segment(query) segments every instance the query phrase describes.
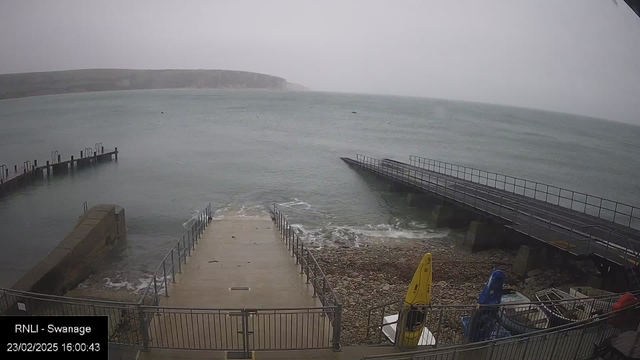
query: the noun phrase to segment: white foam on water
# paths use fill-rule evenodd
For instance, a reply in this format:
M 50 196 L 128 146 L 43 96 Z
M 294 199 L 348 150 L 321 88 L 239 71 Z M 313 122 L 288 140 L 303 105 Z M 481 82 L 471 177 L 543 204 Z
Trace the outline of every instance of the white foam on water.
M 244 204 L 242 204 L 240 210 L 233 215 L 240 217 L 255 218 L 261 218 L 268 217 L 269 213 L 266 208 L 262 205 L 257 205 L 247 206 Z
M 413 222 L 409 222 L 410 228 L 403 228 L 397 220 L 395 224 L 379 224 L 375 225 L 369 224 L 363 226 L 333 225 L 329 223 L 320 228 L 308 229 L 302 224 L 292 224 L 293 228 L 297 229 L 302 239 L 309 245 L 320 248 L 326 246 L 339 246 L 344 245 L 358 247 L 363 245 L 372 240 L 376 240 L 417 239 L 421 240 L 446 238 L 451 232 L 447 229 L 430 229 L 424 224 Z
M 311 209 L 312 206 L 308 203 L 297 198 L 295 198 L 291 201 L 287 202 L 278 204 L 279 206 L 287 208 L 293 208 L 298 209 L 307 210 Z
M 135 292 L 136 287 L 131 283 L 125 280 L 121 280 L 115 279 L 115 281 L 114 281 L 110 278 L 107 277 L 103 279 L 105 281 L 103 285 L 105 287 L 110 289 L 114 289 L 118 290 L 123 288 L 129 291 L 131 291 Z
M 225 218 L 224 213 L 229 210 L 229 207 L 224 207 L 216 209 L 212 215 L 212 220 L 221 220 Z
M 198 216 L 200 213 L 202 211 L 197 209 L 192 211 L 191 218 L 182 224 L 183 228 L 185 229 L 189 229 L 192 223 L 198 219 Z
M 280 207 L 293 210 L 294 212 L 298 211 L 312 214 L 316 217 L 329 218 L 334 218 L 335 216 L 322 211 L 315 208 L 309 203 L 303 200 L 294 197 L 292 201 L 285 202 L 277 204 Z

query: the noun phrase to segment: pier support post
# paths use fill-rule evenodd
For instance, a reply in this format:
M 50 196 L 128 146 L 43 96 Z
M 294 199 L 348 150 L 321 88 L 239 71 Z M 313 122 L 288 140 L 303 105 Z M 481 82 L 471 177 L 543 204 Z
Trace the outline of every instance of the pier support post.
M 434 209 L 432 213 L 432 221 L 436 227 L 449 227 L 453 224 L 454 220 L 454 208 L 451 206 L 441 205 L 437 205 Z
M 534 269 L 538 267 L 540 263 L 541 257 L 541 248 L 528 245 L 521 245 L 519 249 L 516 257 L 514 261 L 514 269 L 516 273 L 522 276 L 526 276 L 529 271 Z
M 436 205 L 431 215 L 431 219 L 435 226 L 436 227 L 461 228 L 468 227 L 469 221 L 473 220 L 473 215 L 464 209 L 451 205 Z
M 53 164 L 52 166 L 53 174 L 56 175 L 63 173 L 67 173 L 68 171 L 68 163 L 64 162 L 66 163 L 61 163 Z
M 388 190 L 388 192 L 393 193 L 401 193 L 405 192 L 409 193 L 414 191 L 414 189 L 406 185 L 399 182 L 394 181 L 389 185 Z
M 46 162 L 46 169 L 47 177 L 51 176 L 50 175 L 50 164 L 48 160 Z
M 465 239 L 464 244 L 471 252 L 475 252 L 495 247 L 500 245 L 504 238 L 504 231 L 503 226 L 499 224 L 476 221 L 471 221 Z
M 421 193 L 408 193 L 406 199 L 408 206 L 412 207 L 423 208 L 428 208 L 435 203 L 437 203 L 437 199 L 427 194 Z
M 17 169 L 17 165 L 14 165 L 14 171 L 16 175 L 18 171 Z
M 115 159 L 117 162 L 118 158 L 118 149 L 119 148 L 115 147 Z

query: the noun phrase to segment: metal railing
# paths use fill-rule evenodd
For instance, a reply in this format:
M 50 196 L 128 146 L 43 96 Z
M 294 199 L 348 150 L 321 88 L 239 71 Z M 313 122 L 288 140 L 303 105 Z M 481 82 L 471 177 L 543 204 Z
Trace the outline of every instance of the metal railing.
M 339 349 L 339 335 L 335 335 L 334 327 L 339 316 L 336 312 L 340 311 L 338 306 L 330 306 L 303 308 L 261 309 L 225 309 L 149 306 L 139 303 L 81 299 L 32 293 L 0 288 L 0 316 L 7 315 L 108 316 L 108 326 L 109 342 L 120 344 L 141 346 L 145 349 L 154 348 L 188 349 L 193 350 L 236 350 L 247 354 L 254 350 Z
M 141 305 L 136 303 L 83 299 L 25 292 L 16 290 L 0 288 L 0 315 L 33 315 L 66 316 L 74 315 L 93 316 L 108 316 L 108 326 L 109 342 L 131 345 L 142 345 L 145 326 L 140 321 Z
M 545 210 L 522 206 L 508 194 L 490 190 L 485 187 L 471 183 L 409 168 L 400 163 L 376 159 L 358 154 L 355 162 L 365 169 L 388 177 L 399 183 L 418 190 L 430 192 L 461 204 L 469 208 L 508 222 L 508 226 L 514 230 L 576 255 L 587 255 L 594 254 L 626 266 L 632 266 L 630 260 L 637 264 L 640 259 L 639 254 L 635 250 L 637 241 L 612 230 L 586 226 L 582 223 L 568 217 L 558 215 Z
M 339 350 L 340 346 L 341 325 L 342 305 L 327 278 L 310 249 L 304 244 L 295 228 L 291 226 L 286 217 L 274 203 L 272 211 L 272 218 L 276 226 L 285 245 L 295 259 L 296 263 L 300 265 L 300 274 L 306 275 L 306 284 L 312 284 L 313 292 L 313 297 L 317 297 L 324 307 L 336 308 L 335 310 L 327 313 L 327 315 L 332 322 L 334 350 Z
M 563 207 L 590 215 L 628 227 L 640 230 L 640 208 L 635 206 L 584 193 L 547 184 L 493 172 L 412 155 L 408 158 L 410 165 L 491 187 Z
M 300 238 L 298 232 L 289 223 L 285 215 L 274 204 L 272 212 L 274 221 L 283 241 L 301 268 L 301 274 L 305 274 L 307 279 L 307 284 L 311 283 L 313 286 L 313 296 L 318 297 L 323 305 L 328 306 L 339 306 L 340 302 L 332 287 L 311 251 Z
M 626 330 L 634 330 L 638 327 L 640 304 L 632 306 L 588 319 L 556 327 L 510 337 L 490 339 L 483 341 L 441 348 L 435 348 L 385 355 L 366 356 L 362 359 L 428 360 L 481 359 L 564 359 L 571 360 L 587 358 L 597 351 L 604 340 L 621 333 Z
M 150 347 L 159 348 L 202 350 L 216 350 L 237 351 L 245 353 L 255 350 L 335 349 L 335 334 L 331 318 L 335 319 L 336 306 L 326 307 L 315 308 L 249 309 L 209 309 L 166 307 L 144 307 L 144 312 L 149 322 Z
M 168 298 L 169 294 L 168 286 L 169 282 L 176 283 L 176 273 L 182 273 L 182 264 L 187 264 L 187 257 L 190 257 L 196 246 L 200 237 L 209 224 L 208 218 L 212 215 L 210 203 L 205 209 L 199 212 L 191 226 L 172 247 L 163 258 L 153 274 L 149 284 L 141 296 L 140 303 L 146 305 L 150 299 L 152 305 L 159 306 L 161 294 Z
M 536 301 L 514 304 L 505 303 L 496 305 L 430 305 L 424 309 L 425 326 L 428 330 L 426 341 L 435 347 L 449 346 L 500 338 L 537 331 L 546 328 L 555 327 L 588 319 L 611 311 L 613 305 L 624 293 L 596 297 L 549 301 Z M 385 334 L 389 327 L 397 325 L 398 320 L 388 321 L 384 317 L 399 314 L 402 308 L 403 300 L 398 300 L 373 307 L 368 310 L 366 334 L 363 342 L 370 344 L 394 344 Z M 632 294 L 639 295 L 640 291 Z
M 0 288 L 0 315 L 82 315 L 109 316 L 109 342 L 141 346 L 145 349 L 158 348 L 205 350 L 223 350 L 241 352 L 246 358 L 254 350 L 340 349 L 341 320 L 342 306 L 313 255 L 297 238 L 295 247 L 291 228 L 276 208 L 274 215 L 279 213 L 277 225 L 286 244 L 296 258 L 307 278 L 307 283 L 313 284 L 314 294 L 323 303 L 322 307 L 266 309 L 227 309 L 175 307 L 159 306 L 161 296 L 169 296 L 169 282 L 175 282 L 176 274 L 182 272 L 182 266 L 194 250 L 212 212 L 210 204 L 197 215 L 191 227 L 174 245 L 164 257 L 152 277 L 140 300 L 136 303 L 80 299 L 24 292 Z

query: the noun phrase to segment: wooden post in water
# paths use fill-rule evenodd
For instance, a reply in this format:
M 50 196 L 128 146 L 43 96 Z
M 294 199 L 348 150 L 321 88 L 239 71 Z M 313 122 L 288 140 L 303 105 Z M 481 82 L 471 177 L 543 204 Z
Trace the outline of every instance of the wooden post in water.
M 14 165 L 14 171 L 16 175 L 18 171 L 17 169 L 17 165 Z
M 50 175 L 50 169 L 49 160 L 47 160 L 46 163 L 46 167 L 47 177 L 51 176 Z
M 104 146 L 101 146 L 101 154 L 104 154 Z
M 80 154 L 80 158 L 83 158 L 83 152 L 81 149 Z
M 118 149 L 119 148 L 115 147 L 115 159 L 117 162 L 118 158 Z
M 57 159 L 59 164 L 61 161 L 61 156 L 62 155 L 58 154 L 58 158 Z
M 71 156 L 70 168 L 73 172 L 74 168 L 74 157 L 72 154 Z
M 34 159 L 34 169 L 37 168 L 37 159 Z

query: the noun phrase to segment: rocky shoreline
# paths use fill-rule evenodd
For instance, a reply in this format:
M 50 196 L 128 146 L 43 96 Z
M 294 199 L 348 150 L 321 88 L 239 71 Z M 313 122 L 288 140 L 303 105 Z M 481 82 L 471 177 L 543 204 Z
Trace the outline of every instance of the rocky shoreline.
M 372 244 L 362 247 L 328 247 L 314 251 L 314 255 L 343 304 L 342 331 L 342 345 L 351 345 L 371 343 L 366 337 L 368 310 L 373 307 L 402 300 L 418 264 L 425 253 L 431 252 L 433 257 L 433 275 L 432 304 L 475 304 L 482 288 L 492 270 L 499 269 L 506 273 L 508 287 L 513 288 L 530 296 L 537 291 L 545 288 L 565 286 L 573 283 L 581 274 L 573 269 L 556 268 L 552 269 L 534 270 L 525 277 L 517 276 L 512 265 L 517 251 L 496 249 L 473 253 L 462 248 L 459 242 L 435 242 L 431 240 L 405 240 L 388 242 L 383 244 Z

